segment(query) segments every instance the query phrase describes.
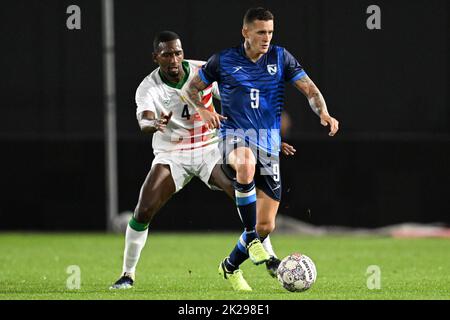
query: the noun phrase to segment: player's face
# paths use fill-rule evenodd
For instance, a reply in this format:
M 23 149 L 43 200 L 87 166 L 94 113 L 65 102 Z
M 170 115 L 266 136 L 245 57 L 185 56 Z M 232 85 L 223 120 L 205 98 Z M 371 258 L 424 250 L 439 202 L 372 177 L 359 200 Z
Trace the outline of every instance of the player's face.
M 165 42 L 161 42 L 158 48 L 159 50 L 153 55 L 155 63 L 159 65 L 162 73 L 170 78 L 178 78 L 182 71 L 182 62 L 184 58 L 181 42 L 178 38 L 177 40 Z
M 258 54 L 264 54 L 268 51 L 273 34 L 274 28 L 274 24 L 273 20 L 264 21 L 262 20 L 256 20 L 251 23 L 244 26 L 243 35 L 246 40 L 246 42 L 250 45 L 250 49 L 254 52 Z

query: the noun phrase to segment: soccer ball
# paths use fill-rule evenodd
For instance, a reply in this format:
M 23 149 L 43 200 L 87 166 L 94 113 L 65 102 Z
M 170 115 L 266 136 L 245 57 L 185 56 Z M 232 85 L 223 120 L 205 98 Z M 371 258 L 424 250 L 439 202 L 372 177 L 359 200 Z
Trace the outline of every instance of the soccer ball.
M 311 259 L 307 256 L 299 253 L 293 253 L 282 260 L 278 268 L 277 273 L 277 277 L 282 286 L 289 291 L 294 292 L 299 292 L 304 291 L 308 289 L 312 286 L 316 279 L 317 273 L 315 265 Z

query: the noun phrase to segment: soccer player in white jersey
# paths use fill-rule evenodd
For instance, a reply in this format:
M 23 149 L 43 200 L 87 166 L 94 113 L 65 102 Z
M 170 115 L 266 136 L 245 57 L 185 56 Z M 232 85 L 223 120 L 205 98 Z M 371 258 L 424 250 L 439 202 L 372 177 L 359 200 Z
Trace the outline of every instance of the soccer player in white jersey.
M 155 156 L 151 169 L 142 186 L 137 207 L 127 227 L 122 275 L 110 289 L 122 289 L 131 288 L 134 282 L 136 266 L 147 238 L 149 225 L 153 217 L 172 195 L 182 189 L 195 175 L 212 189 L 216 187 L 226 192 L 230 197 L 234 199 L 234 190 L 231 182 L 221 169 L 221 154 L 218 148 L 218 141 L 216 130 L 207 128 L 195 108 L 186 103 L 181 93 L 181 89 L 196 73 L 202 62 L 185 60 L 179 36 L 174 32 L 164 31 L 155 36 L 153 59 L 160 66 L 143 80 L 136 92 L 137 118 L 142 131 L 153 134 L 152 144 Z M 247 247 L 251 259 L 256 264 L 267 261 L 269 256 L 257 236 Z M 203 90 L 200 97 L 204 107 L 211 112 L 215 112 L 212 102 L 213 94 L 220 99 L 216 84 L 212 84 Z M 246 231 L 250 234 L 255 234 L 256 216 L 240 215 Z M 237 285 L 236 290 L 249 290 L 245 287 L 238 287 L 243 283 L 241 271 L 233 275 Z M 292 154 L 293 148 L 285 143 L 285 154 Z M 264 246 L 271 246 L 269 241 Z

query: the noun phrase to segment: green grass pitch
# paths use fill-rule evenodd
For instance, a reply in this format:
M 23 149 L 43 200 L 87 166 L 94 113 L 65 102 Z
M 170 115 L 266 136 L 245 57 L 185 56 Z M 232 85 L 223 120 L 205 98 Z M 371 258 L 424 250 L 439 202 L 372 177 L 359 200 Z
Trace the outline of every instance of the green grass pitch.
M 104 234 L 58 234 L 6 233 L 0 234 L 0 299 L 143 299 L 166 300 L 204 300 L 208 299 L 245 300 L 263 299 L 267 300 L 346 299 L 450 299 L 450 239 L 396 239 L 380 237 L 310 237 L 272 234 L 272 242 L 279 256 L 283 257 L 293 252 L 301 252 L 311 257 L 317 266 L 318 274 L 317 281 L 311 289 L 302 293 L 291 293 L 282 288 L 276 280 L 268 276 L 264 266 L 254 266 L 248 261 L 243 264 L 244 275 L 254 291 L 248 293 L 234 293 L 226 281 L 218 276 L 217 268 L 220 260 L 231 250 L 239 235 L 230 233 L 150 233 L 138 267 L 136 286 L 132 290 L 110 291 L 109 287 L 118 277 L 121 271 L 124 240 L 124 235 Z M 72 265 L 79 266 L 81 274 L 81 289 L 69 290 L 66 285 L 67 280 L 71 275 L 67 273 L 67 268 Z M 368 289 L 367 284 L 369 276 L 366 269 L 372 265 L 379 266 L 381 273 L 380 289 Z

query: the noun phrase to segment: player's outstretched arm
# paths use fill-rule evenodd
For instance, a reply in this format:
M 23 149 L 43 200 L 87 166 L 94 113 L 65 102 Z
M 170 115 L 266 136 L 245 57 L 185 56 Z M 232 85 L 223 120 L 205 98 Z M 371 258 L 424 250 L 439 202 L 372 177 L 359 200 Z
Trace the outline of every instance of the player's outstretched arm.
M 203 104 L 200 99 L 200 92 L 205 89 L 208 85 L 204 82 L 203 82 L 197 73 L 193 78 L 182 90 L 182 94 L 186 99 L 197 111 L 207 127 L 211 129 L 214 128 L 220 128 L 220 121 L 227 118 L 215 112 L 211 112 L 205 108 Z
M 160 118 L 156 119 L 154 112 L 150 111 L 144 111 L 138 114 L 138 121 L 142 132 L 151 134 L 157 131 L 165 132 L 164 131 L 172 115 L 172 111 L 167 115 L 163 113 L 162 113 Z
M 312 109 L 320 118 L 321 124 L 325 126 L 330 125 L 330 129 L 329 136 L 334 136 L 339 129 L 339 122 L 334 118 L 329 115 L 325 101 L 320 91 L 314 83 L 308 76 L 304 76 L 294 82 L 294 86 L 306 96 Z

